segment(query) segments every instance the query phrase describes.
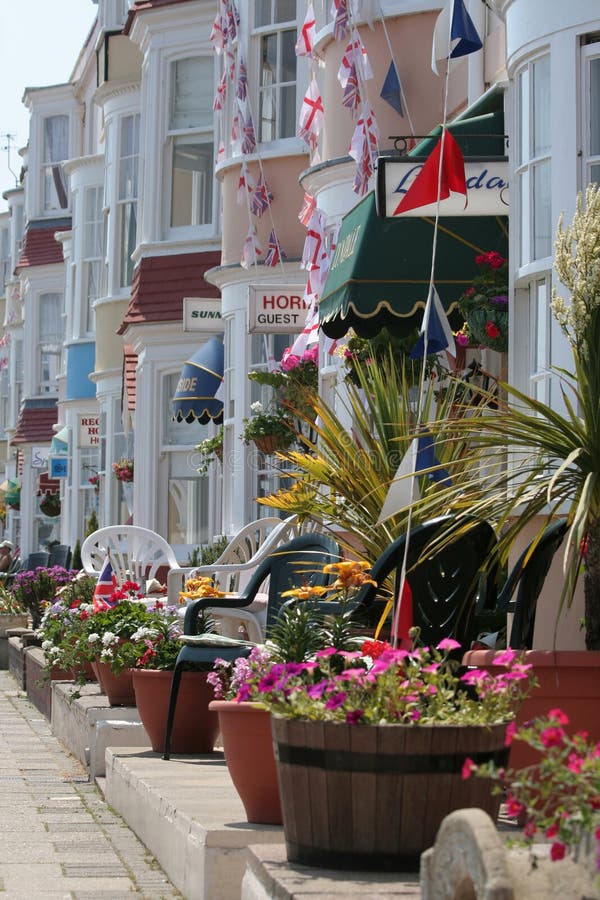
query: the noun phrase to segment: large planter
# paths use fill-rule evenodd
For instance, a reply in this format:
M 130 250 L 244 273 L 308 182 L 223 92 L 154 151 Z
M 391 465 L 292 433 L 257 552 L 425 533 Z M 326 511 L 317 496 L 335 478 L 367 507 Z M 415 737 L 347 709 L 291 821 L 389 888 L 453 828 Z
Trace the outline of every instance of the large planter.
M 206 682 L 207 672 L 184 671 L 182 675 L 178 696 L 170 744 L 171 753 L 190 754 L 212 753 L 219 729 L 219 722 L 217 713 L 208 709 L 214 695 L 213 688 Z M 153 751 L 162 753 L 164 749 L 167 718 L 173 671 L 142 669 L 133 669 L 132 673 L 136 704 L 140 718 L 150 739 Z
M 248 821 L 253 823 L 282 825 L 282 816 L 270 721 L 270 712 L 251 703 L 239 703 L 235 701 L 214 700 L 208 708 L 218 713 L 219 723 L 225 758 L 233 783 L 243 803 Z
M 532 664 L 534 674 L 539 683 L 517 712 L 516 720 L 517 726 L 537 716 L 547 714 L 551 708 L 560 708 L 569 716 L 570 724 L 567 729 L 571 732 L 583 730 L 588 732 L 591 740 L 600 741 L 600 651 L 552 651 L 533 650 L 524 652 L 524 662 Z M 496 651 L 475 650 L 466 652 L 462 660 L 465 665 L 487 670 L 495 676 L 505 670 L 505 666 L 494 666 Z M 537 752 L 516 740 L 511 747 L 509 763 L 512 768 L 522 768 L 540 761 Z
M 118 675 L 114 674 L 111 669 L 110 663 L 95 660 L 92 664 L 92 668 L 102 691 L 107 697 L 111 706 L 136 706 L 135 694 L 132 681 L 131 670 L 125 669 Z
M 479 763 L 489 760 L 504 766 L 508 752 L 504 746 L 505 726 L 424 726 L 396 725 L 368 726 L 289 720 L 271 715 L 271 721 L 281 798 L 284 830 L 288 860 L 308 865 L 359 870 L 409 871 L 418 869 L 420 854 L 433 844 L 442 819 L 451 811 L 464 807 L 480 807 L 496 820 L 501 798 L 492 794 L 488 780 L 461 777 L 465 757 Z

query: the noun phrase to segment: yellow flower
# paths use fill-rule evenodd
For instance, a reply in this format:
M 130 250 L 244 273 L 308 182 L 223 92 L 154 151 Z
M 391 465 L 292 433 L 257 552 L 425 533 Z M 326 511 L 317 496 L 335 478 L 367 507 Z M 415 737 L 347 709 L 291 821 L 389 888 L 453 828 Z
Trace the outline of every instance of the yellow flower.
M 213 578 L 205 576 L 200 578 L 191 578 L 186 580 L 184 591 L 180 592 L 180 600 L 185 599 L 220 598 L 226 596 L 226 592 L 218 590 L 214 582 Z
M 330 589 L 323 586 L 313 586 L 306 584 L 302 585 L 302 586 L 286 591 L 281 594 L 282 597 L 292 597 L 295 599 L 304 601 L 323 596 Z
M 336 574 L 337 578 L 333 586 L 334 589 L 347 592 L 352 588 L 356 588 L 361 587 L 365 584 L 371 584 L 377 587 L 377 583 L 366 575 L 366 570 L 370 569 L 370 564 L 365 561 L 353 560 L 327 564 L 323 568 L 324 574 Z

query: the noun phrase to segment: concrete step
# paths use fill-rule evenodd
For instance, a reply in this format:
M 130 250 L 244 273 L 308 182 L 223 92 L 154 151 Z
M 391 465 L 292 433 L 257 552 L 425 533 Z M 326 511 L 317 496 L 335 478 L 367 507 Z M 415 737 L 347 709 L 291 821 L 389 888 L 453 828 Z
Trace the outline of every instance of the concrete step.
M 106 800 L 124 819 L 155 857 L 171 881 L 187 900 L 239 900 L 250 844 L 283 844 L 282 827 L 247 823 L 242 803 L 233 785 L 221 752 L 201 756 L 175 755 L 168 761 L 150 750 L 111 747 L 106 751 L 106 778 L 104 784 Z

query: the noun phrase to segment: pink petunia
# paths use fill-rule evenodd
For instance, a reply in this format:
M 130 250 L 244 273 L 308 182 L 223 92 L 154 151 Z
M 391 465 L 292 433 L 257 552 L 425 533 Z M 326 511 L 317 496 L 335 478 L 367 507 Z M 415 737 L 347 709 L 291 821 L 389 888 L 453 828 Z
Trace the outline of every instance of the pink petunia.
M 437 645 L 436 649 L 443 651 L 450 651 L 461 648 L 461 644 L 455 640 L 451 638 L 444 638 Z
M 540 733 L 540 740 L 545 748 L 549 748 L 554 746 L 558 747 L 562 747 L 564 743 L 565 733 L 562 728 L 549 726 Z
M 554 708 L 549 710 L 548 714 L 548 718 L 553 719 L 560 725 L 569 725 L 569 718 L 567 714 L 559 708 Z
M 564 858 L 566 854 L 566 847 L 563 843 L 559 842 L 554 842 L 551 846 L 550 850 L 550 854 L 551 860 L 556 861 L 560 860 Z
M 505 734 L 504 746 L 507 747 L 511 745 L 514 736 L 518 729 L 515 720 L 508 723 Z
M 461 778 L 464 780 L 468 780 L 476 767 L 472 759 L 467 757 L 464 762 L 462 767 L 461 774 Z

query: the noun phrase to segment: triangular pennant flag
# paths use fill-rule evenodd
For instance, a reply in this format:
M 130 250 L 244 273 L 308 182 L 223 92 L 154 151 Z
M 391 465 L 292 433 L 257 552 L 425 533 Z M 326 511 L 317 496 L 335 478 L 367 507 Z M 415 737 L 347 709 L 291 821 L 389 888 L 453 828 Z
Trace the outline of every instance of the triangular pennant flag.
M 423 434 L 418 437 L 417 442 L 416 467 L 416 474 L 441 465 L 435 453 L 435 448 L 433 439 L 430 434 Z M 437 483 L 444 482 L 451 486 L 451 479 L 448 472 L 443 468 L 438 469 L 427 473 L 428 479 Z
M 452 354 L 457 354 L 452 330 L 435 286 L 432 285 L 424 312 L 422 329 L 418 340 L 410 354 L 410 359 L 420 359 L 424 356 L 447 350 Z
M 418 486 L 415 482 L 416 460 L 418 443 L 415 438 L 408 447 L 390 484 L 376 524 L 379 525 L 386 521 L 408 506 L 419 497 Z
M 116 604 L 110 603 L 109 599 L 114 592 L 117 586 L 116 578 L 113 571 L 109 553 L 107 552 L 106 558 L 99 575 L 92 598 L 92 602 L 93 612 L 98 612 L 110 608 Z
M 463 194 L 467 206 L 467 190 L 463 155 L 456 141 L 447 129 L 443 129 L 441 137 L 412 184 L 394 211 L 395 215 L 435 203 L 438 199 L 438 180 L 439 182 L 439 201 L 447 199 L 451 192 Z M 441 172 L 440 168 L 440 155 L 442 155 Z
M 400 81 L 395 63 L 392 59 L 379 96 L 396 110 L 401 117 L 405 117 L 402 103 L 402 91 Z
M 482 42 L 462 0 L 448 0 L 437 19 L 434 30 L 431 63 L 433 71 L 438 75 L 437 61 L 449 58 L 456 58 L 470 54 L 482 48 Z

